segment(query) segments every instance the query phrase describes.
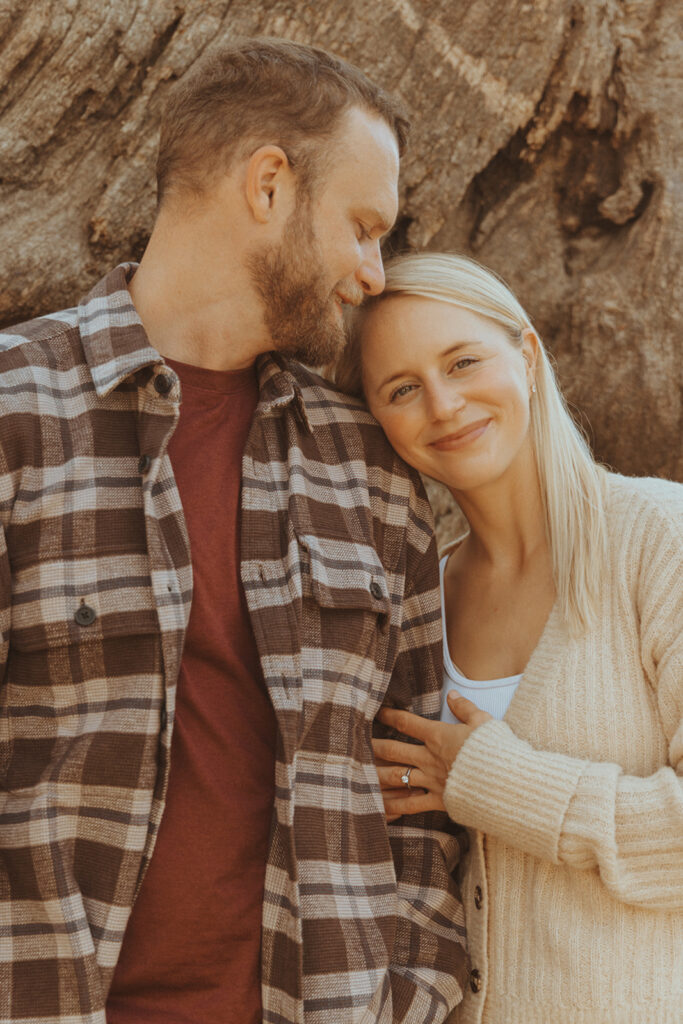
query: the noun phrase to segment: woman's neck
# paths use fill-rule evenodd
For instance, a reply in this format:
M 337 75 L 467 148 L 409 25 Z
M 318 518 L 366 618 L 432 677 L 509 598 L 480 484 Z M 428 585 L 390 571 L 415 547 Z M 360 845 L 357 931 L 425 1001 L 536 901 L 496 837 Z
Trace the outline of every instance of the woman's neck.
M 548 549 L 544 507 L 535 459 L 530 451 L 515 467 L 495 481 L 469 491 L 452 491 L 470 526 L 470 532 L 463 546 L 462 554 L 475 561 L 509 573 L 522 572 L 524 567 Z

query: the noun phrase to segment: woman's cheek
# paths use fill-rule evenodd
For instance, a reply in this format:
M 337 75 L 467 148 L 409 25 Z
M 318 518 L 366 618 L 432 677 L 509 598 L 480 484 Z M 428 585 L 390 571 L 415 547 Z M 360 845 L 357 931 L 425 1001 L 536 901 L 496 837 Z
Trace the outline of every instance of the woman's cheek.
M 387 416 L 383 428 L 392 447 L 408 461 L 419 456 L 419 444 L 417 439 L 419 426 L 419 422 L 411 410 L 402 410 L 392 411 L 392 415 Z

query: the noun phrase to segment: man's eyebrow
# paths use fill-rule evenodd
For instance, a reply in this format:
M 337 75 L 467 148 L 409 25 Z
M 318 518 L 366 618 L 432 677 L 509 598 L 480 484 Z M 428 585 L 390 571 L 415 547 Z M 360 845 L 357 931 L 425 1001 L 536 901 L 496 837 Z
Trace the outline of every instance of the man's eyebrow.
M 383 234 L 387 233 L 395 224 L 396 217 L 392 217 L 384 210 L 373 208 L 364 208 L 359 211 L 359 216 L 373 226 L 381 228 Z
M 457 342 L 442 353 L 441 352 L 439 358 L 446 358 L 466 346 L 478 343 L 473 340 L 463 340 Z M 380 391 L 388 385 L 401 378 L 410 375 L 408 371 L 402 370 L 387 378 L 378 386 L 377 391 Z

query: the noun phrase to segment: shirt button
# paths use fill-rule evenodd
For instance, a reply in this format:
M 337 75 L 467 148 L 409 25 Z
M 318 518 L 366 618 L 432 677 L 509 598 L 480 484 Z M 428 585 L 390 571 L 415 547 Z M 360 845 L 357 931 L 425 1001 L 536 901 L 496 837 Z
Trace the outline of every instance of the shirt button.
M 74 618 L 77 624 L 81 626 L 89 626 L 96 620 L 96 611 L 90 606 L 82 603 L 75 613 Z
M 477 885 L 474 891 L 474 903 L 477 910 L 481 909 L 483 902 L 483 895 L 481 887 Z
M 167 395 L 171 390 L 173 386 L 173 380 L 168 374 L 160 373 L 154 377 L 154 386 L 156 391 L 161 395 Z
M 140 474 L 144 475 L 149 471 L 151 464 L 152 460 L 150 456 L 145 454 L 140 457 L 138 464 L 138 470 Z
M 481 975 L 478 969 L 473 969 L 470 973 L 470 987 L 473 992 L 477 993 L 481 990 L 482 986 L 482 980 Z
M 377 600 L 381 599 L 383 595 L 381 585 L 375 580 L 373 580 L 370 585 L 370 592 L 373 597 Z

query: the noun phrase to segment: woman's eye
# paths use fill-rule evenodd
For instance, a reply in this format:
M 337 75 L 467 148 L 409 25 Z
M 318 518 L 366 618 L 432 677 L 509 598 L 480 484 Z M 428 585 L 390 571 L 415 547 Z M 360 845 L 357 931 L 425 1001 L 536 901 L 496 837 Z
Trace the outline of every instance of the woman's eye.
M 404 397 L 405 395 L 411 393 L 414 389 L 414 385 L 408 384 L 404 384 L 395 389 L 392 393 L 390 397 L 390 402 L 394 401 L 398 398 Z
M 460 370 L 468 368 L 472 364 L 476 363 L 477 360 L 471 357 L 464 357 L 459 359 L 452 365 L 451 370 Z

